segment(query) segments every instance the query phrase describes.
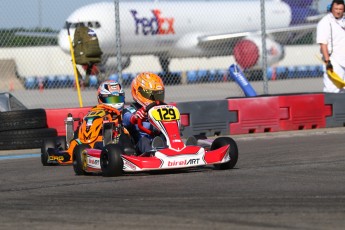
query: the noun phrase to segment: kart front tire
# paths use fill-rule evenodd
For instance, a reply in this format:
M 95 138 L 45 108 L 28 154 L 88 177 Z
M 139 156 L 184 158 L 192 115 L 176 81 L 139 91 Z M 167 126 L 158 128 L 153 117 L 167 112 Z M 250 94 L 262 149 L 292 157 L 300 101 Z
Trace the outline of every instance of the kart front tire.
M 105 146 L 101 153 L 100 158 L 100 162 L 101 166 L 102 174 L 104 177 L 108 177 L 121 176 L 123 173 L 123 161 L 121 155 L 122 157 L 123 151 L 120 145 L 114 144 L 110 144 Z
M 73 151 L 73 168 L 76 175 L 86 175 L 87 173 L 84 169 L 84 165 L 83 165 L 85 160 L 83 155 L 83 151 L 88 148 L 91 148 L 90 145 L 86 144 L 79 144 L 81 145 L 76 145 Z
M 48 160 L 49 156 L 47 151 L 43 153 L 41 153 L 41 162 L 43 166 L 55 166 L 59 164 L 53 163 L 48 163 Z
M 213 142 L 211 146 L 211 150 L 214 150 L 227 145 L 230 145 L 229 153 L 230 157 L 230 161 L 225 163 L 219 164 L 214 165 L 216 169 L 222 170 L 231 169 L 235 166 L 238 160 L 238 148 L 236 143 L 232 138 L 228 137 L 217 137 Z
M 51 166 L 56 165 L 52 163 L 48 163 L 49 154 L 48 153 L 48 148 L 55 148 L 55 137 L 50 137 L 52 138 L 46 138 L 43 142 L 43 144 L 41 150 L 41 162 L 43 166 Z

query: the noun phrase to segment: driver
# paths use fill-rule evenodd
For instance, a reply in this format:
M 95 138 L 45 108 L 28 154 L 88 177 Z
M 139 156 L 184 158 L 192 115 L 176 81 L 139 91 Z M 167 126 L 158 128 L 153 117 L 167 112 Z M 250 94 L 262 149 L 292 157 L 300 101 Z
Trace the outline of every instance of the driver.
M 98 92 L 97 97 L 99 105 L 104 105 L 115 108 L 116 109 L 120 111 L 122 111 L 124 107 L 125 101 L 125 94 L 120 84 L 117 82 L 113 80 L 108 80 L 102 83 L 101 83 L 98 89 Z
M 152 149 L 151 144 L 153 139 L 158 132 L 148 121 L 147 118 L 146 107 L 155 101 L 158 105 L 164 103 L 165 88 L 162 79 L 157 75 L 153 73 L 148 72 L 144 72 L 137 75 L 133 80 L 131 86 L 131 91 L 133 99 L 135 103 L 126 109 L 123 114 L 123 124 L 128 130 L 131 134 L 134 139 L 136 146 L 137 155 L 150 151 Z M 153 132 L 150 135 L 144 132 L 139 129 L 137 124 L 139 119 L 143 120 L 143 127 Z
M 117 125 L 121 125 L 121 113 L 123 113 L 125 101 L 125 94 L 120 84 L 113 80 L 108 80 L 101 83 L 98 89 L 97 94 L 98 105 L 94 106 L 83 119 L 83 123 L 81 125 L 87 126 L 91 124 L 94 125 L 95 114 L 104 118 L 102 119 L 110 122 L 114 122 L 116 126 Z M 102 149 L 103 145 L 103 141 L 98 140 L 95 144 L 94 148 Z M 91 129 L 95 132 L 98 130 L 100 133 L 97 134 L 101 135 L 102 133 L 100 129 L 100 132 L 98 126 L 98 123 Z M 124 133 L 128 135 L 128 131 L 124 129 Z M 76 131 L 79 132 L 80 128 L 79 126 Z M 90 126 L 88 130 L 92 128 Z M 96 136 L 96 133 L 92 134 Z

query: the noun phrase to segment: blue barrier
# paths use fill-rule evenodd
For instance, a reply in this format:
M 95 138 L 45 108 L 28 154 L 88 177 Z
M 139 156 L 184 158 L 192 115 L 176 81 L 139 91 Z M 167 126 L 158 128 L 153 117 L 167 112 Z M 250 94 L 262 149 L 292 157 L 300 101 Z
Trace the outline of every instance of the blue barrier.
M 239 67 L 236 67 L 241 74 L 241 78 L 233 77 L 234 73 L 229 74 L 230 67 L 227 69 L 194 70 L 186 71 L 186 83 L 189 84 L 199 83 L 218 82 L 239 80 L 237 83 L 242 87 L 246 90 L 246 96 L 256 96 L 255 92 L 251 87 L 248 82 L 252 80 L 250 71 L 245 73 L 246 77 Z M 299 78 L 314 78 L 323 76 L 323 65 L 307 66 L 280 66 L 267 68 L 267 80 L 275 80 Z M 38 89 L 40 81 L 46 89 L 53 88 L 62 88 L 73 87 L 75 84 L 75 79 L 74 75 L 47 75 L 39 79 L 35 76 L 23 77 L 23 84 L 26 89 Z M 183 72 L 181 71 L 169 72 L 171 73 L 157 72 L 157 73 L 162 79 L 165 84 L 171 84 L 176 85 L 181 83 Z M 134 77 L 139 73 L 122 73 L 122 83 L 124 87 L 129 87 Z M 90 87 L 95 87 L 99 84 L 97 76 L 91 74 L 90 79 Z M 107 79 L 112 80 L 119 81 L 119 76 L 117 73 L 113 73 Z M 261 77 L 262 73 L 258 75 Z M 241 83 L 245 84 L 241 86 Z
M 196 83 L 197 81 L 197 71 L 188 71 L 187 74 L 187 83 Z
M 38 86 L 37 77 L 33 76 L 31 77 L 29 77 L 25 78 L 24 83 L 25 90 L 26 89 L 34 89 L 38 88 Z
M 98 80 L 96 75 L 90 75 L 89 78 L 89 87 L 98 87 Z

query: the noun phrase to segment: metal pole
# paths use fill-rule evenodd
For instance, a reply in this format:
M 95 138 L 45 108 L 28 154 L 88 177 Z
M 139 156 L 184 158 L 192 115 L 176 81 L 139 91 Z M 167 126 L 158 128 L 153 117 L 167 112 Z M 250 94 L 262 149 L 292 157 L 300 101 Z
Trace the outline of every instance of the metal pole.
M 38 26 L 41 30 L 42 26 L 42 1 L 40 0 L 38 0 Z
M 264 94 L 268 94 L 268 88 L 267 69 L 267 57 L 266 38 L 266 34 L 265 15 L 265 1 L 263 0 L 260 1 L 261 7 L 261 27 L 262 45 L 262 60 L 263 84 L 263 88 Z
M 120 26 L 119 7 L 119 0 L 114 0 L 115 12 L 115 29 L 116 45 L 117 63 L 117 70 L 119 78 L 119 82 L 122 86 L 123 81 L 122 77 L 121 54 L 121 49 Z

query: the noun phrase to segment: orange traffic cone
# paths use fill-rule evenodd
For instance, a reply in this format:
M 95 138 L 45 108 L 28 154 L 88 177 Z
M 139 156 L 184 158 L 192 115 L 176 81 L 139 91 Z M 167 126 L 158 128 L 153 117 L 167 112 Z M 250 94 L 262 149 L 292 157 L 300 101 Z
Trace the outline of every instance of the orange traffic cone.
M 38 88 L 39 86 L 39 92 L 41 92 L 42 93 L 44 89 L 44 86 L 42 81 L 39 81 Z
M 14 84 L 12 80 L 11 79 L 9 86 L 9 91 L 14 91 Z

